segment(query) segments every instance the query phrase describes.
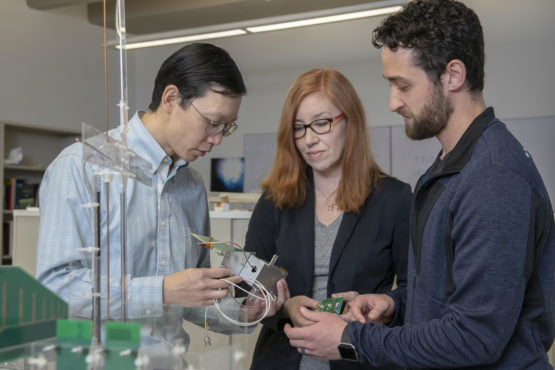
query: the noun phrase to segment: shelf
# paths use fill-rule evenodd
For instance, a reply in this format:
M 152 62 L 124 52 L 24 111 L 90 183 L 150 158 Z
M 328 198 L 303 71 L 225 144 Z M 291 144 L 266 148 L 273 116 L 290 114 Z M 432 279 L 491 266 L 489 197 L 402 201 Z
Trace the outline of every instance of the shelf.
M 4 165 L 4 169 L 7 171 L 15 171 L 34 172 L 43 172 L 47 169 L 45 167 L 39 166 L 18 165 Z
M 37 207 L 29 207 L 26 209 L 17 209 L 12 211 L 14 216 L 38 216 L 40 215 L 39 208 Z
M 229 203 L 256 203 L 261 195 L 260 193 L 239 193 L 217 192 L 210 192 L 208 195 L 208 202 L 221 202 L 222 198 L 227 197 Z
M 80 129 L 49 126 L 12 122 L 0 121 L 0 152 L 2 156 L 0 164 L 0 198 L 5 202 L 6 180 L 10 179 L 21 180 L 20 184 L 25 183 L 33 185 L 40 184 L 46 168 L 62 149 L 75 142 L 76 138 L 80 137 Z M 0 215 L 3 226 L 0 230 L 0 238 L 3 242 L 2 247 L 3 251 L 11 250 L 14 243 L 13 232 L 4 227 L 4 221 L 13 222 L 19 215 L 33 215 L 35 213 L 20 209 L 3 211 Z M 9 156 L 10 151 L 18 147 L 22 148 L 23 157 L 19 164 L 4 163 L 5 158 Z M 10 257 L 0 260 L 3 265 L 10 264 L 15 260 Z
M 215 219 L 250 219 L 251 215 L 252 215 L 252 211 L 246 211 L 235 210 L 231 211 L 210 211 L 209 214 L 210 218 Z
M 81 133 L 81 129 L 69 129 L 60 127 L 39 125 L 24 123 L 8 121 L 2 121 L 3 125 L 10 131 L 17 131 L 25 133 L 50 135 L 67 136 L 71 136 L 80 137 Z

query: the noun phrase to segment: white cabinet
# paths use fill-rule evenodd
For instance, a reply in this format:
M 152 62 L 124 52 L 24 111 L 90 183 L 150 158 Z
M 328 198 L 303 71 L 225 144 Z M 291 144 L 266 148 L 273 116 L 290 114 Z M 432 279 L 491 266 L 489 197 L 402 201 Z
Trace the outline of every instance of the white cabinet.
M 223 242 L 228 242 L 230 241 L 239 244 L 242 248 L 245 243 L 245 236 L 252 211 L 210 211 L 210 222 L 211 236 L 217 240 Z M 220 266 L 222 257 L 215 253 L 211 253 L 211 266 L 216 267 Z
M 244 247 L 245 237 L 252 211 L 210 211 L 210 218 L 211 232 L 213 237 L 220 241 L 232 241 Z
M 36 250 L 38 235 L 38 230 L 40 218 L 38 209 L 31 210 L 13 210 L 13 250 L 12 254 L 13 258 L 12 263 L 14 266 L 18 266 L 22 268 L 31 275 L 35 277 L 36 259 Z

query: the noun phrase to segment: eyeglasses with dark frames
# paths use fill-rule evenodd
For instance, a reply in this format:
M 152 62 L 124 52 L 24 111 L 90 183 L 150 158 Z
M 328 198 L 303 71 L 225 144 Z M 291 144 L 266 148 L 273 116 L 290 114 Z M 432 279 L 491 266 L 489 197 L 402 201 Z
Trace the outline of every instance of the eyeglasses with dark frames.
M 238 127 L 235 121 L 231 121 L 226 123 L 220 123 L 214 122 L 209 119 L 199 111 L 193 103 L 190 103 L 200 116 L 205 120 L 208 125 L 206 128 L 206 132 L 211 136 L 217 135 L 221 133 L 225 136 L 231 135 Z
M 337 122 L 346 115 L 343 112 L 331 118 L 321 118 L 313 121 L 307 124 L 303 124 L 295 123 L 293 129 L 295 139 L 299 139 L 305 137 L 307 128 L 310 128 L 314 133 L 319 134 L 325 134 L 330 132 L 333 124 Z

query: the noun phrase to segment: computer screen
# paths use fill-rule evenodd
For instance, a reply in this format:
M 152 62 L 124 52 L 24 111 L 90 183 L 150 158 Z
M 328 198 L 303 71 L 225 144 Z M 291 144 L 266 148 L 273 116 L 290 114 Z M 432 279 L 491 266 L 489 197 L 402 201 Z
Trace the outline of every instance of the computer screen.
M 217 192 L 243 192 L 244 182 L 244 157 L 229 157 L 225 158 L 211 158 L 211 172 L 210 191 Z

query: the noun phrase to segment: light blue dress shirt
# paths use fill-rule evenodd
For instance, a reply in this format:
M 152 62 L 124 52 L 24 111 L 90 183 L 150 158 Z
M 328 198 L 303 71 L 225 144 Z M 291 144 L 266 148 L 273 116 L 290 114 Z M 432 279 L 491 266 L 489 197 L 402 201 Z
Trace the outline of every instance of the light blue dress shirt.
M 209 252 L 193 239 L 191 232 L 209 236 L 209 216 L 205 186 L 199 173 L 188 166 L 187 162 L 181 159 L 175 162 L 170 170 L 171 160 L 145 127 L 137 114 L 128 123 L 127 141 L 130 149 L 152 164 L 152 187 L 130 180 L 126 183 L 126 242 L 128 314 L 130 318 L 160 314 L 162 310 L 162 284 L 164 276 L 188 268 L 209 267 Z M 82 143 L 76 143 L 63 150 L 47 169 L 40 188 L 40 221 L 37 256 L 37 279 L 69 303 L 71 317 L 91 317 L 92 266 L 91 253 L 79 249 L 93 246 L 93 209 L 81 206 L 95 200 L 91 199 L 84 183 L 82 160 Z M 109 230 L 110 298 L 110 318 L 119 318 L 121 310 L 120 267 L 121 256 L 120 237 L 120 176 L 115 176 L 109 183 L 108 193 L 104 182 L 99 186 L 101 195 L 100 230 L 103 311 L 106 311 L 107 245 L 107 230 Z M 88 162 L 84 169 L 89 182 L 93 184 L 93 166 Z M 109 136 L 120 139 L 120 129 L 112 129 Z

